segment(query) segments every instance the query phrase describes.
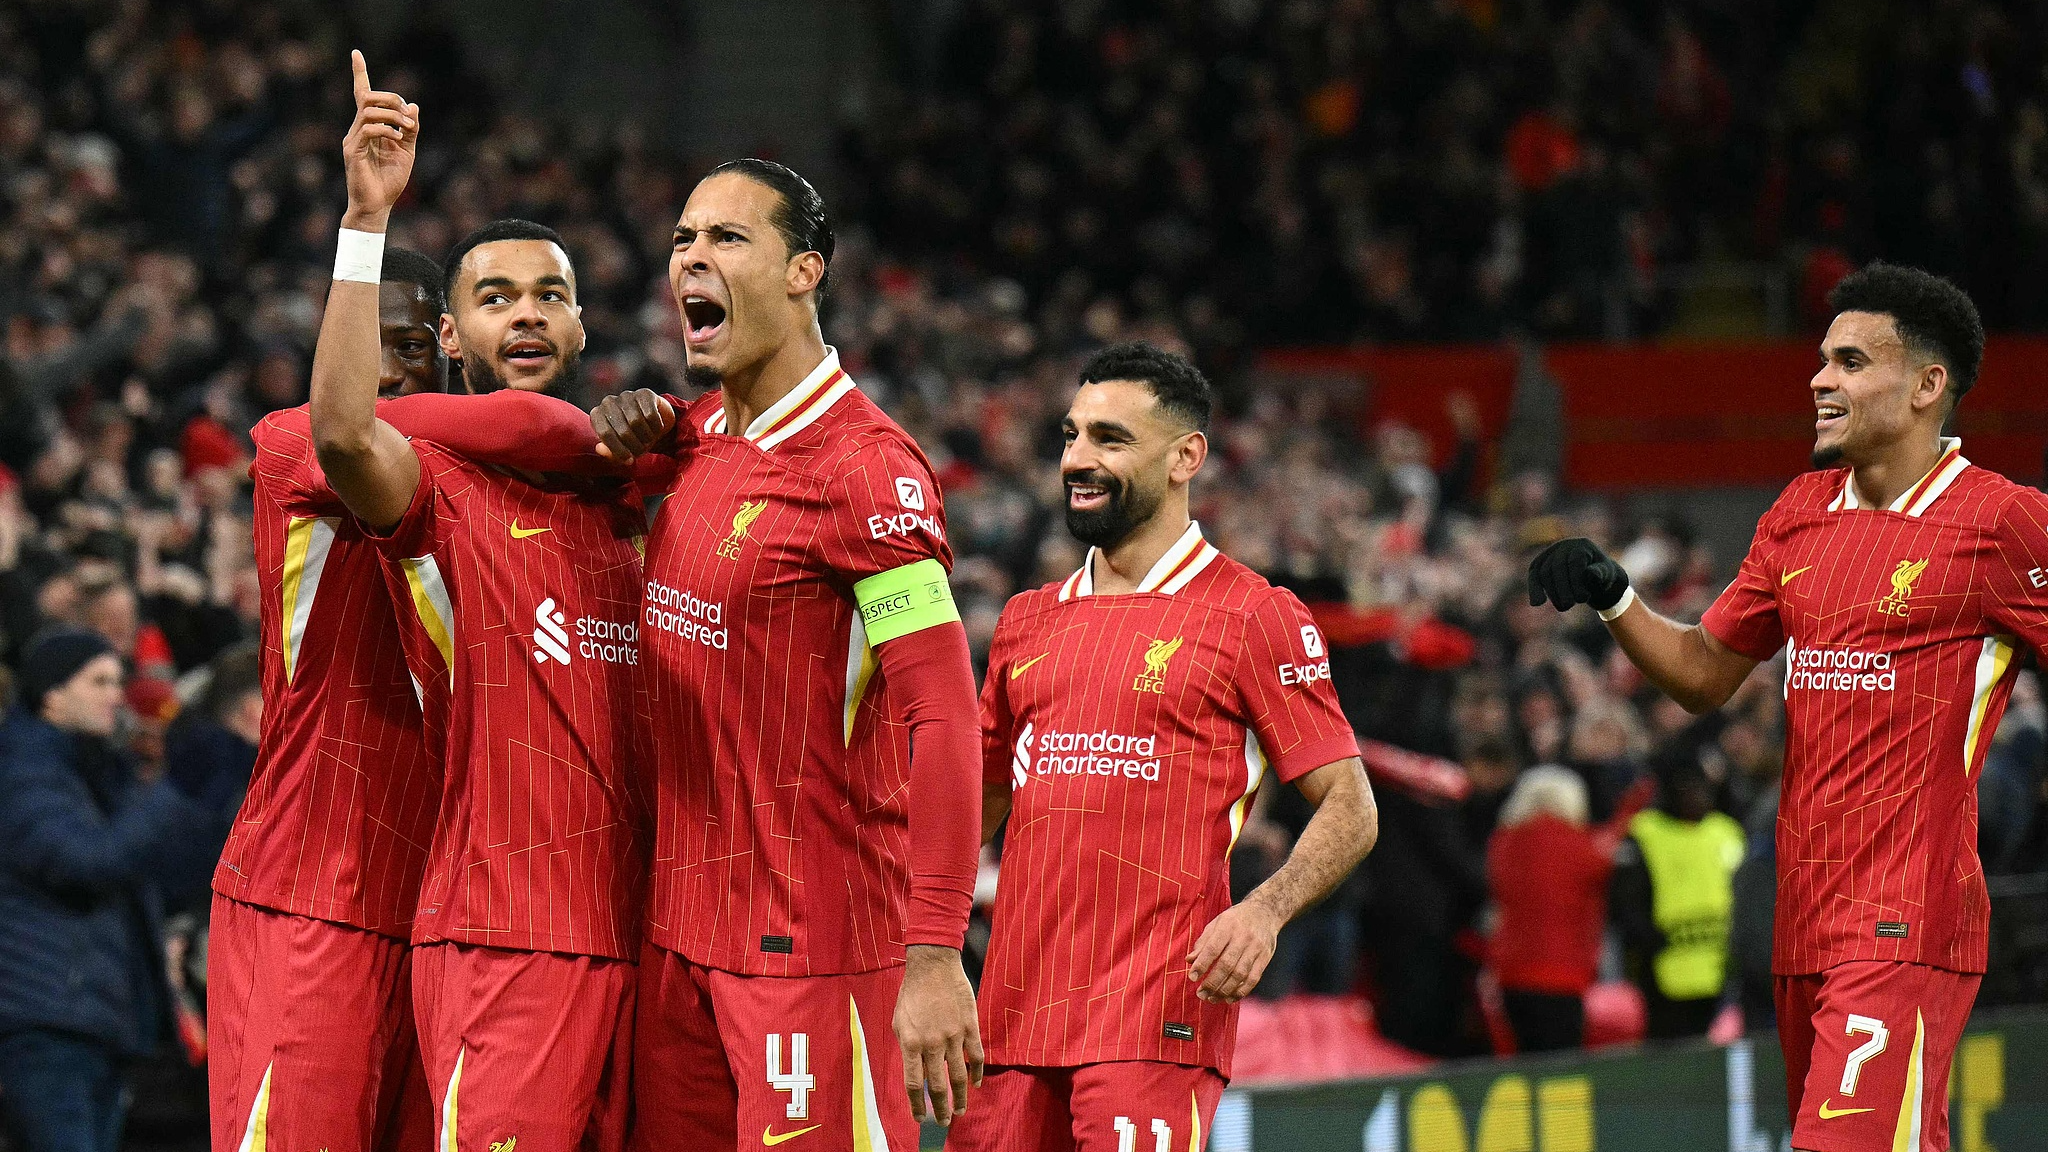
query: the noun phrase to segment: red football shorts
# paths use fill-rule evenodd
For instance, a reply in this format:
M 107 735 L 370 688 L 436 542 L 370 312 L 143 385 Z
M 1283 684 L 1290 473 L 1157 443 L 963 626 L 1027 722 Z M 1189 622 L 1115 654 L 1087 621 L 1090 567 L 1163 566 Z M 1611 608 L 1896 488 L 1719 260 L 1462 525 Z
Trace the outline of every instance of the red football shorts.
M 955 1121 L 947 1141 L 948 1152 L 1104 1152 L 1203 1149 L 1226 1080 L 1212 1068 L 1153 1061 L 1113 1061 L 1066 1067 L 990 1066 L 981 1089 L 972 1099 L 968 1114 Z
M 855 974 L 789 978 L 738 975 L 693 964 L 678 954 L 648 943 L 641 957 L 634 1054 L 636 1083 L 632 1147 L 647 1152 L 771 1147 L 804 1134 L 797 1152 L 862 1149 L 878 1152 L 913 1152 L 920 1134 L 904 1090 L 903 1058 L 891 1024 L 904 970 L 893 967 Z
M 1792 1146 L 1812 1152 L 1943 1152 L 1948 1146 L 1948 1076 L 1982 976 L 1904 962 L 1851 961 L 1815 974 L 1776 977 L 1774 984 L 1780 1038 L 1786 1064 L 1788 1100 L 1793 1122 Z
M 207 1020 L 209 1098 L 213 1148 L 329 1149 L 334 1152 L 423 1147 L 431 1137 L 431 1113 L 415 1039 L 410 986 L 410 951 L 404 941 L 354 927 L 271 910 L 215 895 L 212 900 L 208 949 Z
M 622 1150 L 629 1109 L 631 1034 L 635 985 L 633 964 L 622 960 L 436 942 L 414 948 L 414 997 L 425 1067 L 435 1111 L 435 1152 L 605 1152 Z

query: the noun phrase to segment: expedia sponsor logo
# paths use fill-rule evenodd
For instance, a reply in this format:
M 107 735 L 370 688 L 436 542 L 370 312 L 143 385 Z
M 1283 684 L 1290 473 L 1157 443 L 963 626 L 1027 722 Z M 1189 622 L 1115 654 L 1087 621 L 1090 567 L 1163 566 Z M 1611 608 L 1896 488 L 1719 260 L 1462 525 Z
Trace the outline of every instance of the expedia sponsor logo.
M 723 624 L 723 602 L 704 600 L 685 590 L 677 589 L 649 579 L 645 585 L 643 621 L 647 627 L 678 636 L 687 641 L 722 651 L 729 646 L 729 629 Z
M 632 621 L 617 621 L 591 616 L 579 616 L 571 623 L 554 598 L 548 597 L 535 609 L 534 658 L 540 665 L 552 662 L 568 665 L 575 655 L 608 663 L 634 665 L 638 663 L 638 625 Z
M 1019 787 L 1028 776 L 1077 775 L 1115 777 L 1152 782 L 1160 779 L 1161 759 L 1157 756 L 1155 735 L 1138 736 L 1101 730 L 1086 733 L 1052 731 L 1036 734 L 1036 741 L 1028 724 L 1013 757 L 1013 787 Z
M 1283 664 L 1278 666 L 1278 674 L 1282 686 L 1305 686 L 1320 681 L 1325 681 L 1331 678 L 1330 663 L 1325 660 L 1316 663 L 1296 665 L 1292 664 Z
M 870 516 L 866 522 L 872 538 L 877 540 L 896 535 L 908 536 L 921 530 L 938 539 L 944 539 L 944 530 L 935 518 L 912 511 L 885 515 L 879 514 Z
M 1788 649 L 1787 690 L 1891 692 L 1896 687 L 1896 673 L 1890 653 L 1843 648 L 1799 647 L 1795 642 Z

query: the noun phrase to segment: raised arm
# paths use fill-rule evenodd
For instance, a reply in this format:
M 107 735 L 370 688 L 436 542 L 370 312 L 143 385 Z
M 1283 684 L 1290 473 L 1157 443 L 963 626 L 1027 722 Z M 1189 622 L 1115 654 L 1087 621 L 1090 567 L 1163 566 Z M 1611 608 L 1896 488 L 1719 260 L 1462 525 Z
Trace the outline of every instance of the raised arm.
M 397 523 L 411 501 L 420 479 L 420 460 L 402 434 L 376 417 L 381 354 L 378 302 L 382 246 L 391 208 L 409 180 L 417 139 L 418 109 L 392 93 L 371 91 L 362 53 L 351 53 L 357 114 L 343 145 L 348 194 L 333 281 L 315 353 L 309 406 L 316 455 L 331 487 L 351 512 L 373 529 L 384 530 Z
M 1529 603 L 1536 607 L 1548 600 L 1562 612 L 1584 602 L 1598 613 L 1633 664 L 1657 687 L 1690 712 L 1698 715 L 1724 705 L 1759 661 L 1727 646 L 1703 625 L 1684 625 L 1657 614 L 1635 596 L 1626 572 L 1590 540 L 1575 538 L 1554 543 L 1532 560 L 1529 577 Z M 1728 594 L 1756 598 L 1745 591 L 1749 563 Z

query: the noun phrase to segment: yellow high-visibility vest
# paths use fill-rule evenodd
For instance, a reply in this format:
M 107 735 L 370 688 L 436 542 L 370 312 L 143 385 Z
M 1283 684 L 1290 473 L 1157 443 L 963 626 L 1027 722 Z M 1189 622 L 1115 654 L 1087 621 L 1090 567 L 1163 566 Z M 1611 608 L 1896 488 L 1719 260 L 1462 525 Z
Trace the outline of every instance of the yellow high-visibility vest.
M 1634 817 L 1629 829 L 1642 851 L 1651 881 L 1653 920 L 1669 942 L 1653 959 L 1653 971 L 1658 989 L 1671 1000 L 1695 1000 L 1719 995 L 1723 987 L 1733 900 L 1732 878 L 1744 855 L 1745 840 L 1740 825 L 1728 815 L 1715 811 L 1696 823 L 1687 823 L 1653 808 Z

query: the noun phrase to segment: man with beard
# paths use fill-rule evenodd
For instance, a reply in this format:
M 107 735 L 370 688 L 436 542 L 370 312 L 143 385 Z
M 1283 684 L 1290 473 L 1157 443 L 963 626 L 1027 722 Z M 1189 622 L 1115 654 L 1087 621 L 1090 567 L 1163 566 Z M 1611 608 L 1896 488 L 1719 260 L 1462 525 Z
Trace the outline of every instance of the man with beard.
M 331 486 L 383 552 L 406 657 L 424 711 L 427 748 L 440 752 L 445 772 L 412 931 L 413 1004 L 443 1149 L 616 1147 L 622 1138 L 644 840 L 635 815 L 629 678 L 637 656 L 640 514 L 625 483 L 531 471 L 551 466 L 541 452 L 517 469 L 487 465 L 437 443 L 404 436 L 375 412 L 378 348 L 373 264 L 392 208 L 410 178 L 419 110 L 391 93 L 372 92 L 359 54 L 354 61 L 358 119 L 343 148 L 349 194 L 336 273 L 316 355 L 311 404 L 313 443 Z M 527 221 L 497 221 L 465 239 L 449 257 L 449 313 L 441 318 L 440 342 L 472 390 L 559 394 L 584 346 L 572 265 L 555 234 Z
M 1990 907 L 1977 846 L 1976 780 L 2020 669 L 2019 645 L 2041 654 L 2048 641 L 2048 496 L 1971 464 L 1944 429 L 1978 374 L 1985 336 L 1975 304 L 1952 283 L 1917 269 L 1875 263 L 1845 278 L 1828 296 L 1835 311 L 1810 387 L 1816 411 L 1813 471 L 1794 480 L 1762 518 L 1736 578 L 1695 626 L 1664 619 L 1635 598 L 1627 573 L 1588 539 L 1563 540 L 1536 556 L 1530 571 L 1530 603 L 1594 607 L 1633 663 L 1688 711 L 1705 712 L 1726 703 L 1758 663 L 1785 650 L 1787 741 L 1776 842 L 1779 863 L 1772 967 L 1795 1148 L 1817 1152 L 1947 1148 L 1949 1070 L 1986 966 Z M 1674 922 L 1661 961 L 1681 981 L 1716 972 L 1726 918 Z
M 1353 734 L 1334 696 L 1323 639 L 1299 601 L 1211 547 L 1189 515 L 1189 486 L 1206 459 L 1209 384 L 1186 359 L 1140 343 L 1105 348 L 1086 365 L 1065 425 L 1066 523 L 1091 549 L 1072 577 L 1013 598 L 996 628 L 983 695 L 983 841 L 1009 820 L 989 954 L 981 985 L 981 1021 L 988 1052 L 987 1103 L 955 1128 L 948 1147 L 990 1150 L 1200 1148 L 1230 1071 L 1239 1001 L 1259 983 L 1282 925 L 1329 893 L 1373 846 L 1377 814 Z M 1282 867 L 1237 905 L 1230 906 L 1228 859 L 1257 789 L 1268 773 L 1295 784 L 1316 809 Z
M 834 242 L 821 198 L 798 174 L 776 163 L 741 159 L 718 167 L 693 190 L 676 228 L 669 278 L 684 320 L 689 376 L 713 389 L 691 404 L 640 391 L 604 402 L 591 419 L 618 457 L 654 448 L 675 456 L 676 475 L 647 542 L 644 668 L 657 796 L 655 868 L 635 1027 L 635 1146 L 653 1149 L 772 1145 L 806 1135 L 817 1148 L 914 1149 L 927 1088 L 941 1124 L 963 1109 L 982 1062 L 971 991 L 959 959 L 976 870 L 973 675 L 965 632 L 950 595 L 942 499 L 928 463 L 911 438 L 857 388 L 821 337 L 817 308 Z

